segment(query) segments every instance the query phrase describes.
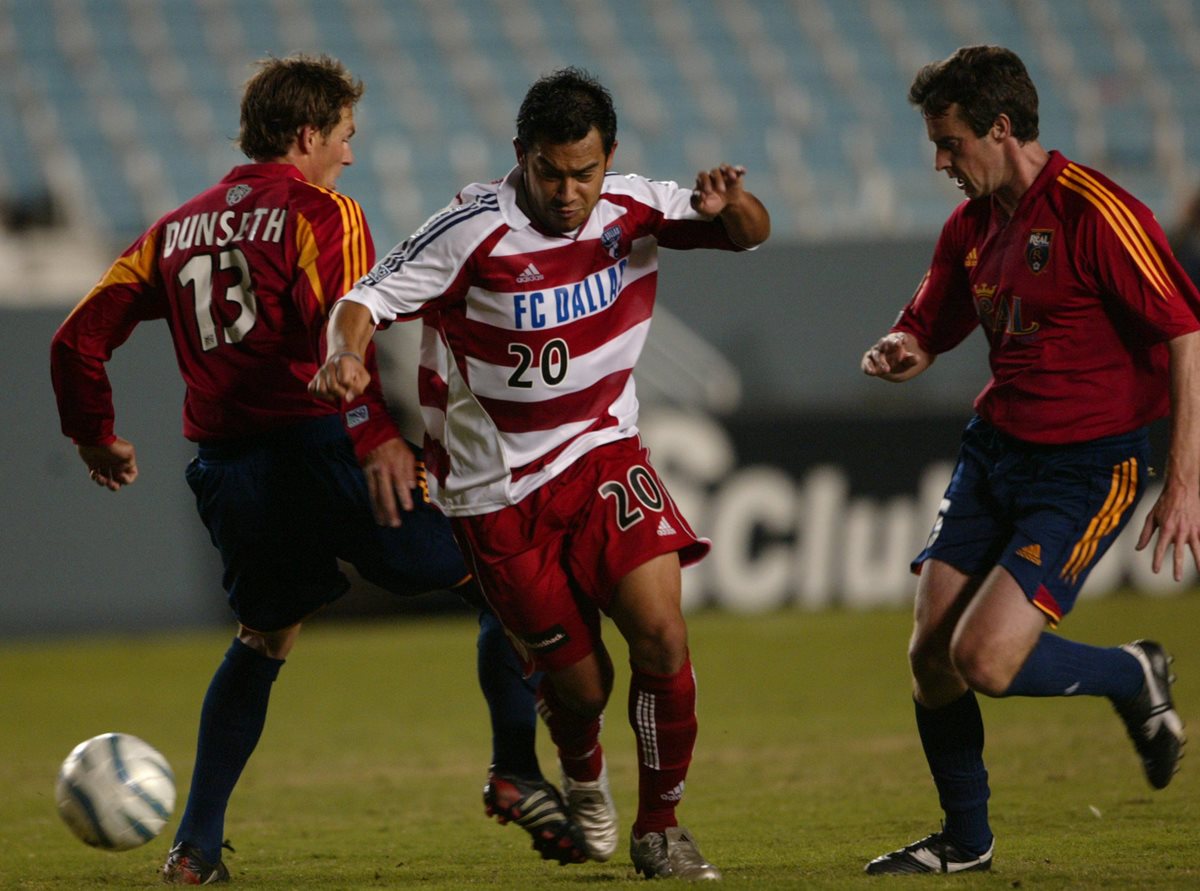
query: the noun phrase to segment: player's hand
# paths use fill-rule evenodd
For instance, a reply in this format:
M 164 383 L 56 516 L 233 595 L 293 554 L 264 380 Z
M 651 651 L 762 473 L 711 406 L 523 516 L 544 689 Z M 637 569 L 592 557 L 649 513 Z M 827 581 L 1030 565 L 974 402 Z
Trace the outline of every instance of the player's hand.
M 318 370 L 308 386 L 309 392 L 317 398 L 336 404 L 349 403 L 361 395 L 369 385 L 370 377 L 361 357 L 356 354 L 346 352 L 330 357 Z
M 739 201 L 743 192 L 742 181 L 746 171 L 745 167 L 723 164 L 718 167 L 697 174 L 691 198 L 691 205 L 697 212 L 714 217 L 718 215 L 729 205 Z
M 89 476 L 96 484 L 115 492 L 122 487 L 133 483 L 138 475 L 134 445 L 119 437 L 107 445 L 78 446 L 78 453 L 89 470 Z
M 861 362 L 862 371 L 869 376 L 880 376 L 901 373 L 914 367 L 920 359 L 919 354 L 910 349 L 908 335 L 903 332 L 893 332 L 883 337 L 863 355 Z
M 1186 559 L 1185 548 L 1190 549 L 1196 566 L 1200 571 L 1200 493 L 1195 486 L 1169 480 L 1148 515 L 1136 545 L 1136 550 L 1144 550 L 1157 534 L 1152 559 L 1152 571 L 1157 574 L 1161 570 L 1168 547 L 1173 550 L 1173 576 L 1176 582 L 1182 581 L 1184 564 Z
M 379 525 L 396 528 L 401 525 L 401 511 L 412 511 L 414 506 L 412 491 L 416 484 L 416 461 L 412 451 L 401 438 L 397 437 L 386 441 L 370 452 L 361 463 L 367 482 L 374 518 Z

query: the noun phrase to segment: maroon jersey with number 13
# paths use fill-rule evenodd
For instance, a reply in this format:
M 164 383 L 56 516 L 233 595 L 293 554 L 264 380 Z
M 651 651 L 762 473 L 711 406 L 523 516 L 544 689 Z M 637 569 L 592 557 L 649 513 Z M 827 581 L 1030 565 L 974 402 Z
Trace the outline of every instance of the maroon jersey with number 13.
M 329 309 L 374 263 L 374 246 L 360 206 L 349 197 L 308 183 L 291 164 L 266 163 L 238 166 L 221 181 L 155 223 L 115 263 L 60 327 L 52 346 L 52 372 L 64 433 L 80 444 L 104 444 L 113 440 L 113 404 L 104 364 L 140 321 L 166 318 L 186 388 L 182 431 L 189 440 L 211 442 L 256 435 L 338 410 L 308 395 L 307 384 L 318 368 L 320 332 Z M 347 409 L 348 425 L 360 457 L 398 432 L 384 407 L 373 352 L 367 357 L 374 388 Z

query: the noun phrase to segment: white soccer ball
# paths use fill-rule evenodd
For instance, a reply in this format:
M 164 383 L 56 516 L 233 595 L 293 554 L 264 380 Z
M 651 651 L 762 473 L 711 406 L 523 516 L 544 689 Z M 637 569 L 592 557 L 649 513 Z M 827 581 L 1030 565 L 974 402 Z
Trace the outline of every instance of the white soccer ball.
M 167 761 L 158 751 L 138 737 L 122 733 L 105 733 L 82 742 L 71 751 L 60 768 L 56 788 L 56 801 L 59 814 L 74 834 L 89 845 L 118 852 L 134 848 L 156 838 L 172 814 L 176 793 L 173 773 Z

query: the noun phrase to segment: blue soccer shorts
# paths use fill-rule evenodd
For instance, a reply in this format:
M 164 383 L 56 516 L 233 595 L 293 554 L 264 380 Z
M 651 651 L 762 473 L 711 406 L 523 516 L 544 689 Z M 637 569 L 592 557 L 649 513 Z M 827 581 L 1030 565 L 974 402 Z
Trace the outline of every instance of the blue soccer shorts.
M 469 574 L 448 520 L 429 501 L 423 485 L 414 490 L 414 511 L 402 513 L 401 527 L 380 527 L 373 519 L 366 480 L 337 413 L 264 435 L 234 442 L 202 444 L 185 472 L 201 517 L 224 561 L 223 582 L 232 610 L 242 625 L 264 633 L 289 627 L 344 594 L 350 585 L 338 566 L 338 559 L 351 563 L 365 579 L 402 596 L 452 588 L 466 580 Z
M 971 576 L 982 577 L 998 564 L 1014 576 L 1028 599 L 1055 624 L 1070 611 L 1089 572 L 1126 525 L 1147 485 L 1150 447 L 1147 429 L 1073 445 L 1039 445 L 1013 439 L 975 416 L 964 430 L 957 463 L 927 544 L 911 565 L 915 574 L 927 559 L 938 559 Z

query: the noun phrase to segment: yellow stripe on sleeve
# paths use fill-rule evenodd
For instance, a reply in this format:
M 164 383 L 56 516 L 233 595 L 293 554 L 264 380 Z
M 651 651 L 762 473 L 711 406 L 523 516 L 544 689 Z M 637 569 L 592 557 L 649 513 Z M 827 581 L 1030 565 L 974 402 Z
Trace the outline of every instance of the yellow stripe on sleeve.
M 327 312 L 326 300 L 318 266 L 319 249 L 311 224 L 303 214 L 298 213 L 296 227 L 296 243 L 298 255 L 298 265 L 307 277 L 314 295 L 323 312 Z
M 1086 198 L 1100 211 L 1146 278 L 1164 299 L 1168 299 L 1177 292 L 1160 255 L 1142 226 L 1127 206 L 1108 189 L 1074 164 L 1069 164 L 1059 175 L 1058 182 Z
M 342 226 L 343 277 L 339 297 L 349 291 L 353 286 L 367 271 L 367 249 L 364 217 L 360 205 L 352 199 L 338 192 L 320 187 L 315 187 L 333 200 L 338 208 Z
M 125 284 L 149 284 L 154 280 L 157 255 L 158 231 L 155 229 L 147 233 L 138 250 L 117 259 L 101 279 L 83 298 L 69 314 L 68 319 L 75 314 L 97 294 L 108 287 Z

